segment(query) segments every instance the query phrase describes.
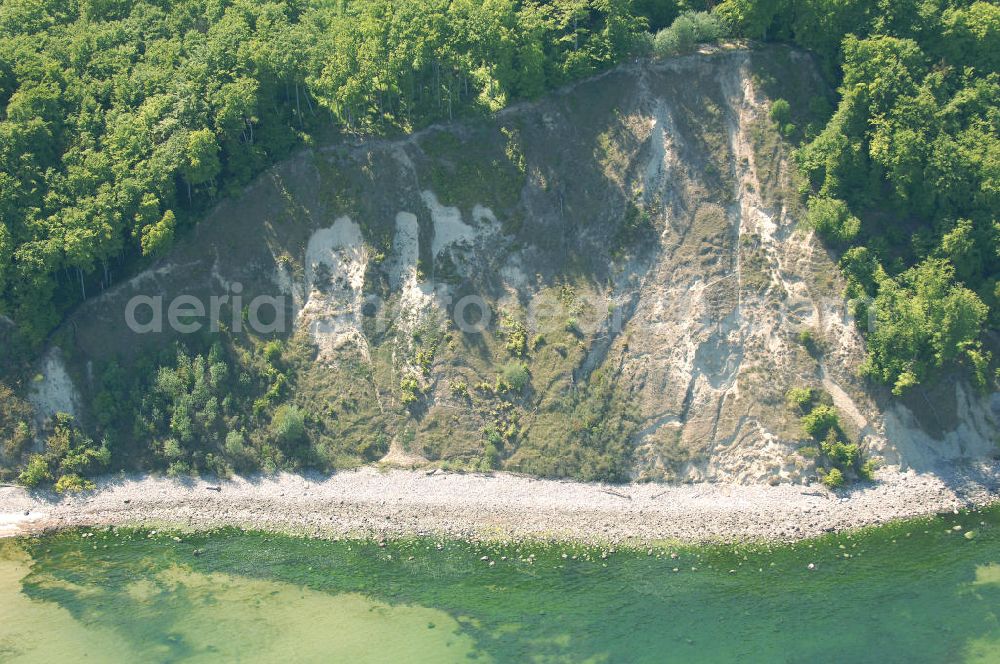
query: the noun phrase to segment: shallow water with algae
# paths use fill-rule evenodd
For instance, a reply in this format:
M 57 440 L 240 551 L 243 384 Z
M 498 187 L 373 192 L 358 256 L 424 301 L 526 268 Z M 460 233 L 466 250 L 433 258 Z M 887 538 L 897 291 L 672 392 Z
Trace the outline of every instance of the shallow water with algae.
M 0 661 L 201 662 L 345 661 L 356 662 L 1000 662 L 1000 507 L 905 522 L 788 545 L 732 545 L 630 549 L 542 543 L 474 543 L 426 539 L 394 541 L 332 541 L 232 530 L 195 534 L 126 529 L 77 530 L 0 542 Z

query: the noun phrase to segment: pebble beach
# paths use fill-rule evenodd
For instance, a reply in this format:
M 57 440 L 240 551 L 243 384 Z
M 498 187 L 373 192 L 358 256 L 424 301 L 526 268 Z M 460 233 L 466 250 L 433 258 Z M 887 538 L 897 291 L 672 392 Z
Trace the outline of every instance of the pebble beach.
M 99 480 L 95 491 L 66 496 L 9 486 L 0 488 L 0 536 L 16 536 L 78 526 L 131 526 L 205 530 L 228 526 L 331 538 L 392 538 L 418 536 L 470 539 L 527 539 L 646 544 L 661 542 L 698 543 L 753 540 L 792 541 L 906 518 L 989 504 L 1000 496 L 1000 464 L 979 464 L 930 473 L 902 472 L 889 468 L 880 470 L 876 483 L 833 492 L 820 485 L 641 484 L 611 485 L 534 478 L 504 473 L 484 474 L 368 467 L 327 476 L 285 474 L 227 479 L 177 479 L 153 476 L 110 477 Z

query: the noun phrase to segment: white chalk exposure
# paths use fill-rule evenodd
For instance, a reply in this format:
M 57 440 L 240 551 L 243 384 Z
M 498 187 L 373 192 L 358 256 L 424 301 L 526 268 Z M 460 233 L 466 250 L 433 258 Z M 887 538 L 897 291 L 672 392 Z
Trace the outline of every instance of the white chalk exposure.
M 28 399 L 35 411 L 36 419 L 41 422 L 58 413 L 65 413 L 73 416 L 77 415 L 80 396 L 66 369 L 60 349 L 53 346 L 46 352 L 41 361 L 38 374 L 29 393 Z
M 360 316 L 362 311 L 364 278 L 369 257 L 359 225 L 347 217 L 339 217 L 330 228 L 318 230 L 309 240 L 306 253 L 305 273 L 307 298 L 301 313 L 300 324 L 308 325 L 313 338 L 319 348 L 319 359 L 326 359 L 336 350 L 347 344 L 356 344 L 367 357 L 367 342 L 360 330 Z
M 441 205 L 433 192 L 425 190 L 421 195 L 424 202 L 430 212 L 433 224 L 434 232 L 432 244 L 432 253 L 436 258 L 442 250 L 451 245 L 474 242 L 478 235 L 477 230 L 463 221 L 459 208 Z
M 394 290 L 400 291 L 399 314 L 399 324 L 402 329 L 410 330 L 419 323 L 421 316 L 433 303 L 433 295 L 432 284 L 426 281 L 421 283 L 418 272 L 419 246 L 419 226 L 417 216 L 408 212 L 399 212 L 396 217 L 396 232 L 393 245 L 394 249 L 394 259 L 390 275 L 390 282 Z

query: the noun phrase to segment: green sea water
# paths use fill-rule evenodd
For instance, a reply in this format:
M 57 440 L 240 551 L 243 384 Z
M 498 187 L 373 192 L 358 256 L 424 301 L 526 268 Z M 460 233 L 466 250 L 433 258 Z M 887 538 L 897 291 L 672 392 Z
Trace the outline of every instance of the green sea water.
M 322 540 L 231 530 L 200 534 L 154 533 L 144 530 L 79 530 L 0 543 L 0 662 L 533 662 L 1000 662 L 1000 510 L 994 509 L 912 521 L 785 546 L 756 545 L 612 550 L 568 544 L 478 544 L 420 539 L 388 542 Z

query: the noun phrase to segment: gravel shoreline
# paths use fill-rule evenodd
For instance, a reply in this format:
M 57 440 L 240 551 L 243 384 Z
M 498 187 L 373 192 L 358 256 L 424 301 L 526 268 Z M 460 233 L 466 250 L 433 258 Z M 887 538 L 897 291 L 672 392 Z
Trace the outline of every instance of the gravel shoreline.
M 503 473 L 487 475 L 367 467 L 330 476 L 281 474 L 224 480 L 172 479 L 153 476 L 114 477 L 98 481 L 98 491 L 62 498 L 47 492 L 30 493 L 19 487 L 0 487 L 0 536 L 16 536 L 69 527 L 128 525 L 203 530 L 226 526 L 336 538 L 383 538 L 426 536 L 468 539 L 531 539 L 646 544 L 665 541 L 694 543 L 752 540 L 789 541 L 906 518 L 988 504 L 1000 500 L 1000 462 L 940 469 L 934 474 L 881 469 L 876 484 L 832 492 L 821 486 L 700 484 L 678 485 L 639 484 L 611 485 L 540 479 Z

